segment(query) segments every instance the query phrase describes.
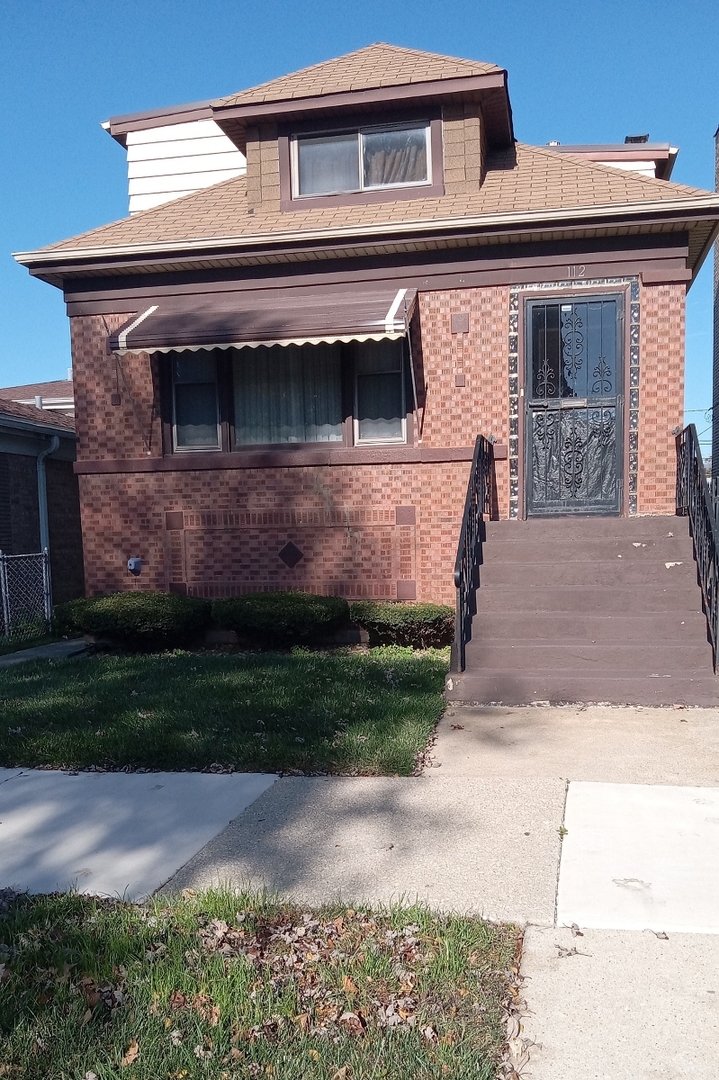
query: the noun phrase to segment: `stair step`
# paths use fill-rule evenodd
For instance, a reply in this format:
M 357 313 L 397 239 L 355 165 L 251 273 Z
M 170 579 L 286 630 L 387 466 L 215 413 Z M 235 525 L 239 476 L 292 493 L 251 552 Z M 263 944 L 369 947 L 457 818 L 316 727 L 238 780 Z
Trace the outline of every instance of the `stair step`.
M 706 619 L 702 613 L 666 613 L 660 619 L 654 615 L 629 615 L 622 613 L 614 615 L 599 615 L 583 612 L 528 614 L 524 612 L 502 612 L 475 618 L 472 629 L 472 640 L 467 647 L 468 653 L 476 648 L 506 640 L 520 643 L 538 641 L 560 643 L 608 643 L 620 640 L 635 641 L 674 642 L 678 644 L 707 643 L 707 630 Z
M 530 589 L 513 585 L 484 586 L 476 591 L 477 614 L 520 612 L 527 615 L 535 613 L 588 612 L 596 614 L 637 614 L 695 613 L 701 610 L 701 592 L 695 584 L 685 587 L 647 588 L 641 585 L 627 585 L 619 587 L 599 586 L 537 586 Z
M 604 676 L 611 677 L 630 672 L 636 676 L 669 675 L 701 675 L 711 670 L 711 649 L 707 642 L 685 644 L 641 642 L 634 644 L 622 635 L 613 643 L 578 643 L 558 644 L 554 642 L 542 644 L 536 642 L 515 644 L 508 642 L 478 645 L 468 653 L 472 674 L 479 675 L 501 670 L 513 670 L 521 673 L 534 672 L 552 673 L 560 669 L 570 670 L 575 675 L 586 673 L 598 678 Z
M 671 538 L 638 540 L 630 536 L 618 538 L 596 539 L 589 537 L 581 541 L 559 539 L 538 543 L 533 539 L 497 537 L 483 545 L 483 565 L 494 565 L 507 563 L 580 561 L 585 562 L 601 561 L 610 562 L 616 560 L 618 555 L 642 565 L 655 561 L 663 562 L 681 560 L 692 561 L 694 557 L 692 540 L 687 534 Z
M 670 532 L 675 537 L 689 535 L 688 519 L 676 516 L 642 517 L 624 518 L 614 517 L 588 516 L 580 517 L 535 518 L 524 521 L 514 520 L 489 521 L 485 523 L 487 539 L 534 539 L 538 542 L 551 539 L 566 540 L 582 539 L 625 538 L 635 541 L 643 542 L 654 539 L 667 539 Z
M 719 706 L 719 680 L 710 673 L 691 677 L 650 678 L 637 676 L 609 677 L 558 670 L 551 673 L 529 673 L 510 670 L 500 670 L 484 675 L 466 673 L 449 677 L 446 694 L 448 701 L 475 703 L 501 703 L 507 705 L 520 705 L 540 701 L 560 703 L 606 702 L 618 705 L 630 704 L 651 706 L 681 703 L 705 707 Z
M 528 589 L 554 585 L 578 587 L 591 586 L 622 587 L 626 585 L 663 586 L 696 588 L 696 567 L 694 561 L 669 559 L 665 561 L 653 560 L 634 561 L 628 558 L 615 557 L 614 561 L 554 561 L 483 563 L 479 571 L 480 587 L 520 585 Z

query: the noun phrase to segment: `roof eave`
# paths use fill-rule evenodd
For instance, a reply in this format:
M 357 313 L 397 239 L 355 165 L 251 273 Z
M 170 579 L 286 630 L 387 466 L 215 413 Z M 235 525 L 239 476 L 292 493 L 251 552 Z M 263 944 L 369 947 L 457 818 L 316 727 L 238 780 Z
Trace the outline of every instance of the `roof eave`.
M 598 227 L 651 218 L 690 220 L 712 215 L 719 223 L 719 194 L 706 196 L 618 205 L 614 204 L 566 209 L 497 213 L 460 217 L 394 222 L 329 229 L 288 230 L 280 233 L 189 239 L 161 243 L 112 245 L 97 247 L 49 249 L 13 253 L 16 261 L 32 270 L 51 273 L 54 267 L 81 270 L 83 265 L 101 259 L 105 261 L 142 256 L 160 256 L 196 252 L 220 254 L 229 250 L 270 249 L 282 244 L 306 244 L 315 241 L 339 241 L 393 238 L 402 233 L 420 237 L 443 231 L 450 232 L 505 229 L 509 232 L 527 231 L 540 226 L 587 225 Z
M 213 119 L 228 133 L 248 124 L 268 119 L 281 119 L 306 115 L 316 115 L 333 111 L 361 110 L 382 105 L 392 105 L 402 102 L 433 100 L 496 91 L 504 92 L 507 107 L 492 117 L 488 136 L 492 146 L 508 146 L 514 141 L 511 111 L 507 89 L 507 71 L 501 69 L 495 72 L 478 75 L 403 84 L 280 100 L 240 104 L 212 104 Z

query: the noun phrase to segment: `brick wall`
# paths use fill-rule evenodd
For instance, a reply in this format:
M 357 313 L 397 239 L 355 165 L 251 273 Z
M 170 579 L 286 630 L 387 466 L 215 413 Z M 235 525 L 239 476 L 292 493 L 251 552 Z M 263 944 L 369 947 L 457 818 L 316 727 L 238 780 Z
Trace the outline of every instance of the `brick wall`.
M 87 592 L 130 588 L 184 588 L 195 594 L 224 595 L 258 589 L 298 588 L 358 597 L 415 598 L 454 603 L 452 571 L 470 465 L 464 462 L 80 475 Z M 420 402 L 413 440 L 424 448 L 471 447 L 478 432 L 508 444 L 508 381 L 509 289 L 495 287 L 421 293 L 411 335 Z M 122 366 L 129 393 L 104 348 L 107 331 L 101 317 L 85 316 L 71 320 L 81 460 L 160 456 L 159 380 L 147 354 L 123 358 Z M 684 286 L 649 286 L 642 290 L 639 471 L 639 513 L 673 513 L 674 445 L 671 429 L 681 422 L 684 308 Z M 508 461 L 496 461 L 495 516 L 509 516 Z M 289 540 L 303 553 L 295 568 L 286 567 L 278 555 Z M 140 555 L 145 567 L 139 580 L 126 574 L 127 558 Z M 107 316 L 107 329 L 115 330 L 128 316 Z M 109 404 L 119 385 L 121 406 Z
M 72 462 L 49 458 L 45 461 L 51 573 L 54 603 L 59 603 L 84 595 L 83 553 L 80 514 L 78 479 L 74 474 Z
M 674 428 L 683 426 L 684 390 L 685 308 L 686 287 L 682 284 L 644 286 L 641 291 L 640 371 L 639 416 L 638 514 L 673 514 L 675 507 L 675 482 L 676 456 Z

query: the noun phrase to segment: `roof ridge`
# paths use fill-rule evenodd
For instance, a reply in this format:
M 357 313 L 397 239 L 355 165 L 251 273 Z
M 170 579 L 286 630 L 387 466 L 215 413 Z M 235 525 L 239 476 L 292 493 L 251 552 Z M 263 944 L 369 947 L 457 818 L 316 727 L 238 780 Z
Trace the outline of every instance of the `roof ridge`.
M 705 195 L 714 193 L 701 188 L 697 188 L 690 185 L 681 184 L 671 180 L 665 180 L 655 177 L 649 177 L 632 170 L 618 169 L 613 166 L 587 159 L 578 154 L 572 154 L 565 152 L 557 152 L 550 147 L 538 146 L 517 141 L 515 145 L 519 148 L 526 149 L 542 154 L 558 162 L 569 162 L 578 167 L 594 172 L 599 172 L 612 178 L 623 177 L 635 181 L 640 181 L 657 190 L 665 191 L 669 188 L 682 189 L 693 194 Z

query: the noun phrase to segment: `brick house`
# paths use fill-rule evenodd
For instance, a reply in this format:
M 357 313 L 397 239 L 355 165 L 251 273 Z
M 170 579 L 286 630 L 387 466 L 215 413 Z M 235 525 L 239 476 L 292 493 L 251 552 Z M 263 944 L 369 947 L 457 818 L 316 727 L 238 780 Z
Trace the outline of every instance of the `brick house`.
M 78 482 L 73 470 L 76 438 L 72 419 L 62 413 L 53 413 L 10 400 L 4 400 L 0 394 L 0 551 L 7 555 L 35 553 L 47 548 L 49 552 L 53 601 L 58 603 L 84 595 L 83 561 Z
M 682 425 L 685 297 L 717 234 L 719 196 L 668 180 L 676 149 L 646 142 L 605 146 L 533 147 L 515 140 L 506 71 L 488 64 L 378 44 L 215 101 L 112 119 L 104 127 L 129 151 L 131 214 L 127 219 L 16 257 L 32 274 L 63 290 L 70 319 L 86 582 L 90 594 L 130 588 L 156 588 L 214 597 L 250 591 L 294 588 L 346 596 L 454 602 L 453 568 L 475 439 L 480 432 L 494 443 L 493 516 L 504 520 L 573 515 L 626 518 L 675 512 L 675 429 Z M 138 580 L 126 574 L 127 558 L 144 559 Z

